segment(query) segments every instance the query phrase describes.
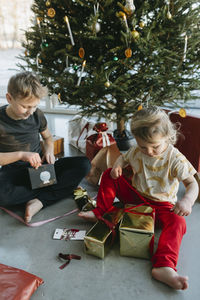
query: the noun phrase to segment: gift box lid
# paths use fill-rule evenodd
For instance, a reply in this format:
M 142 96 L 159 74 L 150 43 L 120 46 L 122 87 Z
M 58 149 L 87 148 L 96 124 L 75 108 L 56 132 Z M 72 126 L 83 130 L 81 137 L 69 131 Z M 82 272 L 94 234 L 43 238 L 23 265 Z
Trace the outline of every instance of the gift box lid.
M 120 224 L 120 230 L 132 231 L 140 233 L 149 233 L 153 234 L 154 232 L 154 212 L 152 208 L 148 206 L 143 205 L 134 207 L 133 205 L 126 205 L 125 207 L 125 212 Z M 127 212 L 126 210 L 127 208 L 128 210 Z

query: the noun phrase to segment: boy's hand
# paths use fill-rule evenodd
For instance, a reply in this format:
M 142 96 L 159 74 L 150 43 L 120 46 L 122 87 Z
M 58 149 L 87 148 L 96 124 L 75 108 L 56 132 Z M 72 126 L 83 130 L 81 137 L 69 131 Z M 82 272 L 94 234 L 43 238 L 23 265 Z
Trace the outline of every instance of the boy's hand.
M 113 179 L 116 179 L 122 175 L 122 170 L 121 166 L 118 166 L 114 168 L 113 167 L 110 174 Z
M 181 199 L 183 200 L 178 201 L 171 210 L 172 211 L 176 214 L 180 216 L 187 216 L 191 214 L 192 210 L 192 205 L 190 201 L 185 199 Z
M 26 161 L 29 162 L 32 167 L 36 169 L 42 165 L 42 161 L 40 155 L 38 153 L 32 152 L 22 152 L 22 156 L 21 159 L 22 161 Z
M 42 158 L 42 162 L 46 161 L 48 164 L 54 164 L 55 162 L 55 158 L 54 154 L 50 152 L 46 152 Z

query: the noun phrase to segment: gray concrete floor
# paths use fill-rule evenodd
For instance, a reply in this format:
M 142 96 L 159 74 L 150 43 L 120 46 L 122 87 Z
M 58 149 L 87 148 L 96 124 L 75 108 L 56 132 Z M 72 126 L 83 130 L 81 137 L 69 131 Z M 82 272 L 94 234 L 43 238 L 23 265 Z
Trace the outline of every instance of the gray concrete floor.
M 37 228 L 29 228 L 8 215 L 4 212 L 0 210 L 0 263 L 19 268 L 39 276 L 44 279 L 44 284 L 40 286 L 31 298 L 33 300 L 99 300 L 103 299 L 110 300 L 135 299 L 147 300 L 155 299 L 162 300 L 166 299 L 181 300 L 185 299 L 200 300 L 199 280 L 200 276 L 200 262 L 199 258 L 200 244 L 199 232 L 200 224 L 200 204 L 196 203 L 190 216 L 186 218 L 188 228 L 187 233 L 183 239 L 178 266 L 178 273 L 189 276 L 189 289 L 185 291 L 175 291 L 163 284 L 152 279 L 151 274 L 151 262 L 147 260 L 127 257 L 123 257 L 119 255 L 119 245 L 116 243 L 104 260 L 85 254 L 82 241 L 67 241 L 53 240 L 53 234 L 56 228 L 74 228 L 88 230 L 92 225 L 82 220 L 75 214 Z M 78 153 L 75 148 L 67 146 L 67 121 L 70 116 L 56 115 L 47 115 L 49 126 L 53 134 L 65 137 L 65 153 L 68 155 L 77 155 Z M 50 207 L 48 207 L 37 214 L 33 220 L 35 222 L 63 214 L 75 208 L 76 207 L 73 199 L 69 197 Z M 58 258 L 59 252 L 64 253 L 72 253 L 82 256 L 80 261 L 73 260 L 65 269 L 60 270 L 59 267 L 62 263 Z M 97 187 L 90 185 L 84 179 L 80 184 L 88 190 L 89 195 L 94 196 L 97 191 Z M 0 71 L 1 85 L 6 81 L 8 73 L 14 73 L 5 68 L 5 73 Z M 23 217 L 23 209 L 15 208 L 14 211 Z M 180 198 L 184 190 L 182 185 L 179 192 Z M 156 241 L 160 233 L 156 232 Z

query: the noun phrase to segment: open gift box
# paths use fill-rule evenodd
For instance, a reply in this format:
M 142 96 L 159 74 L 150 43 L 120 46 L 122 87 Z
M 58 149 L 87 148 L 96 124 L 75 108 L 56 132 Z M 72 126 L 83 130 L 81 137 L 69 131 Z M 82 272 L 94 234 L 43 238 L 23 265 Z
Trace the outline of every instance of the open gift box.
M 153 254 L 154 230 L 154 211 L 151 207 L 143 205 L 134 207 L 133 205 L 125 205 L 125 212 L 119 226 L 120 242 L 120 255 L 125 256 L 130 256 L 134 257 L 150 259 L 152 252 Z
M 84 239 L 85 251 L 88 254 L 96 256 L 103 259 L 110 249 L 113 243 L 116 233 L 115 228 L 122 218 L 123 214 L 123 209 L 118 208 L 114 208 L 111 212 L 104 214 L 103 219 L 106 221 L 100 220 L 87 232 L 87 233 Z M 109 225 L 113 226 L 112 230 Z M 104 223 L 108 220 L 108 224 Z

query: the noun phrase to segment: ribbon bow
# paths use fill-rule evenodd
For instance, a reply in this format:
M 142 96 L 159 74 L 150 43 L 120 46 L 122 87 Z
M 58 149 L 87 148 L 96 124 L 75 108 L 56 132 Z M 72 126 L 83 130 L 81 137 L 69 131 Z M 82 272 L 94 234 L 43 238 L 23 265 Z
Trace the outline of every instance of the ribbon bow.
M 70 263 L 70 261 L 73 259 L 80 260 L 81 258 L 82 257 L 77 255 L 71 254 L 65 254 L 59 253 L 59 258 L 61 258 L 67 261 L 62 265 L 58 268 L 63 269 Z
M 108 127 L 106 123 L 104 122 L 102 123 L 96 123 L 94 127 L 93 126 L 93 130 L 97 131 L 98 132 L 102 132 L 108 130 Z

